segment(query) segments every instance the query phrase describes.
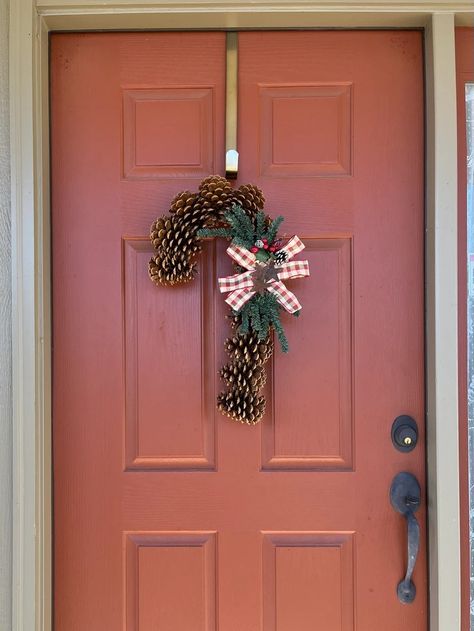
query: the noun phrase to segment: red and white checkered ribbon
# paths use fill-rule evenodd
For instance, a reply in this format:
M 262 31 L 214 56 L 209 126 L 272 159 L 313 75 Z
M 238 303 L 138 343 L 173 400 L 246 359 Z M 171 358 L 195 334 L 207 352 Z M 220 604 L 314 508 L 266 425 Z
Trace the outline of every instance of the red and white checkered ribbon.
M 226 300 L 233 310 L 239 311 L 248 300 L 256 293 L 253 276 L 258 265 L 266 265 L 257 261 L 256 255 L 241 246 L 231 245 L 227 250 L 227 254 L 240 266 L 246 268 L 246 272 L 218 279 L 220 293 L 231 292 Z M 266 290 L 273 294 L 284 309 L 290 313 L 298 312 L 302 307 L 295 295 L 287 289 L 282 281 L 285 280 L 309 276 L 309 265 L 307 260 L 301 261 L 290 261 L 294 256 L 303 250 L 305 246 L 298 237 L 294 236 L 281 250 L 286 251 L 289 261 L 275 266 L 278 279 L 270 279 L 265 286 Z

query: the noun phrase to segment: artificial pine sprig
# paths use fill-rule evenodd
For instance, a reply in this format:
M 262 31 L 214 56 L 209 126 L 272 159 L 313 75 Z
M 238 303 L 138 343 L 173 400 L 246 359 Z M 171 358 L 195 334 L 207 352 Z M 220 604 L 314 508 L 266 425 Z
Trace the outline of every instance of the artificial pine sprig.
M 289 346 L 288 341 L 284 332 L 280 319 L 278 314 L 278 317 L 273 318 L 272 323 L 275 330 L 277 334 L 282 351 L 286 354 L 289 350 Z
M 255 241 L 260 240 L 264 237 L 266 218 L 265 214 L 261 211 L 259 211 L 256 216 L 255 223 Z
M 234 205 L 231 209 L 224 213 L 224 220 L 227 226 L 216 228 L 206 228 L 198 230 L 197 234 L 199 238 L 218 237 L 229 238 L 236 245 L 250 249 L 258 239 L 266 238 L 266 215 L 260 210 L 255 217 L 255 223 L 247 214 L 241 206 Z M 274 221 L 268 228 L 267 233 L 272 231 L 276 234 L 280 221 L 276 225 Z
M 226 228 L 205 228 L 198 230 L 197 235 L 200 238 L 220 237 L 225 238 L 232 238 L 233 234 L 232 230 L 230 228 Z
M 272 325 L 277 334 L 282 351 L 286 353 L 289 349 L 289 345 L 282 326 L 280 318 L 281 309 L 275 296 L 267 292 L 260 294 L 255 294 L 242 308 L 238 313 L 241 317 L 241 323 L 238 332 L 242 334 L 248 333 L 251 328 L 257 334 L 260 340 L 266 339 L 269 335 Z
M 230 211 L 226 212 L 224 216 L 225 220 L 230 226 L 232 230 L 232 242 L 234 244 L 248 249 L 252 246 L 255 240 L 255 228 L 252 220 L 245 212 L 241 206 L 234 205 Z
M 271 223 L 267 231 L 263 236 L 263 237 L 267 239 L 269 243 L 273 243 L 277 236 L 278 230 L 281 224 L 284 220 L 284 217 L 280 215 L 275 219 Z

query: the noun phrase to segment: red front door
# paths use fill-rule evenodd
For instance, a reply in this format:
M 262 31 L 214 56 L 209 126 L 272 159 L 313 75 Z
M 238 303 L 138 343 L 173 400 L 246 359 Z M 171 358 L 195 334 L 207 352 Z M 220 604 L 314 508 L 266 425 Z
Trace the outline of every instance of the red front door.
M 159 289 L 148 280 L 147 265 L 152 252 L 147 236 L 151 222 L 166 211 L 178 190 L 195 190 L 202 177 L 223 171 L 225 33 L 169 33 L 57 34 L 51 40 L 53 218 L 55 631 L 379 631 L 421 631 L 427 627 L 425 497 L 417 516 L 421 525 L 421 548 L 414 576 L 418 596 L 411 605 L 401 605 L 395 590 L 406 569 L 406 522 L 390 505 L 389 488 L 396 473 L 409 470 L 424 485 L 423 250 L 423 104 L 422 35 L 418 31 L 363 32 L 247 32 L 239 34 L 239 178 L 236 184 L 254 183 L 263 189 L 269 215 L 285 214 L 284 232 L 301 236 L 312 275 L 291 285 L 304 307 L 300 318 L 284 320 L 291 348 L 287 357 L 277 351 L 269 371 L 266 418 L 254 429 L 225 419 L 215 410 L 224 340 L 229 333 L 223 297 L 216 291 L 217 278 L 231 271 L 224 244 L 208 243 L 199 263 L 200 273 L 194 284 Z M 394 449 L 390 435 L 393 419 L 407 413 L 419 422 L 420 442 L 411 453 Z

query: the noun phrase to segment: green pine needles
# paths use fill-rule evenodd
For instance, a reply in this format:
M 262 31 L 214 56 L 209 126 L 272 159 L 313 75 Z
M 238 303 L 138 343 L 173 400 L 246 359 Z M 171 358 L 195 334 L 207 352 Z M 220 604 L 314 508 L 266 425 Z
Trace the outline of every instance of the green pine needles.
M 288 353 L 289 347 L 288 342 L 281 323 L 280 316 L 281 308 L 277 301 L 276 297 L 268 292 L 261 294 L 257 293 L 242 307 L 239 313 L 242 321 L 240 326 L 238 332 L 244 334 L 252 330 L 258 335 L 259 340 L 263 340 L 267 338 L 270 333 L 270 328 L 273 327 L 277 335 L 282 352 Z
M 228 225 L 225 227 L 200 229 L 197 234 L 199 238 L 217 237 L 230 238 L 233 244 L 249 249 L 252 247 L 257 240 L 267 239 L 270 244 L 275 241 L 279 227 L 284 220 L 283 216 L 279 216 L 271 222 L 264 212 L 260 211 L 256 214 L 254 221 L 241 207 L 235 204 L 231 209 L 224 214 L 224 220 Z
M 266 240 L 270 245 L 275 242 L 279 228 L 284 219 L 281 215 L 272 221 L 260 210 L 253 219 L 239 205 L 235 205 L 223 215 L 227 226 L 222 227 L 201 229 L 197 232 L 199 238 L 221 237 L 230 239 L 233 244 L 250 250 L 256 242 Z M 288 342 L 281 323 L 280 316 L 282 308 L 274 295 L 267 291 L 255 293 L 236 314 L 241 316 L 241 324 L 237 332 L 245 334 L 253 330 L 261 341 L 268 337 L 272 328 L 276 332 L 282 351 L 286 353 L 289 349 Z M 271 256 L 266 251 L 260 250 L 256 256 L 258 260 L 264 261 L 269 260 Z M 299 312 L 292 315 L 298 316 Z

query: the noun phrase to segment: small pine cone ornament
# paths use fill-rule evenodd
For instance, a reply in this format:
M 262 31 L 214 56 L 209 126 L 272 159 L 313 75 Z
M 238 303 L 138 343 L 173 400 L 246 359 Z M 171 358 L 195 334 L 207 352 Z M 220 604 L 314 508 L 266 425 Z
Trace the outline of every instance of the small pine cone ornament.
M 220 375 L 223 380 L 229 387 L 238 389 L 247 392 L 260 390 L 265 385 L 266 379 L 266 374 L 262 365 L 253 365 L 241 361 L 237 361 L 224 365 L 220 371 Z
M 225 415 L 234 420 L 250 425 L 256 425 L 262 418 L 265 411 L 265 398 L 253 392 L 244 392 L 238 389 L 232 389 L 224 393 L 222 393 L 218 396 L 217 405 L 218 409 Z
M 230 209 L 233 203 L 233 191 L 231 186 L 227 179 L 221 176 L 215 175 L 211 175 L 204 179 L 199 186 L 199 194 L 200 200 L 204 208 L 210 211 L 210 217 L 215 223 L 222 219 L 225 212 Z
M 277 250 L 274 255 L 275 263 L 279 265 L 281 265 L 286 262 L 288 261 L 288 253 L 284 250 Z
M 263 209 L 265 201 L 262 191 L 254 185 L 249 184 L 247 185 L 243 185 L 233 192 L 233 199 L 234 203 L 242 207 L 247 213 L 247 214 L 253 218 L 258 212 L 258 211 Z

